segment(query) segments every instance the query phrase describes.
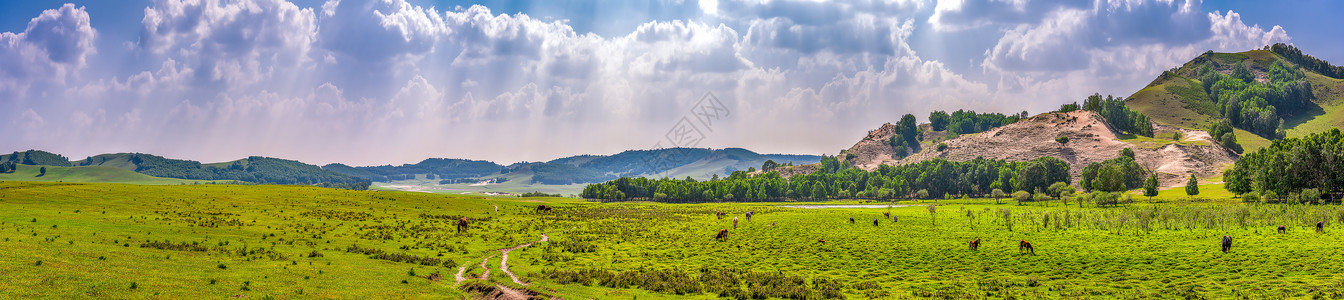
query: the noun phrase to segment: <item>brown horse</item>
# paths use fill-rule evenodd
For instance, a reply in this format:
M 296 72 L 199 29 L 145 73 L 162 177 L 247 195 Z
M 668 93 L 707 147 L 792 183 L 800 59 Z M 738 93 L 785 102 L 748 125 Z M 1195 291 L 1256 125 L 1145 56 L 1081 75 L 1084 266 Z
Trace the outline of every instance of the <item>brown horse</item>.
M 1032 244 L 1024 240 L 1020 240 L 1019 245 L 1019 250 L 1020 254 L 1024 250 L 1034 255 L 1034 248 Z
M 899 218 L 898 216 L 892 216 L 893 223 L 894 222 L 898 222 Z
M 879 224 L 879 219 L 874 219 L 872 223 L 873 223 L 874 226 L 878 226 Z
M 1232 244 L 1232 238 L 1229 236 L 1224 236 L 1222 239 L 1222 243 L 1221 248 L 1222 252 L 1226 253 L 1231 250 Z
M 540 213 L 543 212 L 548 212 L 553 208 L 545 205 L 540 205 L 536 207 L 536 212 Z
M 717 211 L 716 214 L 717 218 L 721 220 L 725 215 L 726 214 L 721 211 Z
M 821 244 L 825 244 L 827 242 L 823 239 L 817 239 L 817 242 Z
M 750 221 L 753 216 L 754 216 L 755 212 L 756 211 L 750 211 L 746 213 L 745 216 L 748 222 L 749 221 Z
M 736 229 L 738 226 L 739 219 L 736 217 L 735 217 L 732 219 L 733 227 Z
M 1277 229 L 1277 232 L 1281 234 L 1286 233 L 1286 229 L 1285 226 L 1280 225 Z
M 973 251 L 977 250 L 981 243 L 981 239 L 977 239 L 973 240 L 968 243 L 969 249 Z
M 849 223 L 852 224 L 854 224 L 855 223 L 855 219 L 851 217 L 849 219 Z
M 883 212 L 883 215 L 886 217 L 891 217 L 890 212 Z
M 1323 233 L 1323 225 L 1324 227 L 1323 221 L 1318 221 L 1316 224 L 1316 232 L 1321 233 Z
M 457 221 L 456 228 L 457 226 L 457 231 L 460 233 L 468 229 L 469 227 L 469 221 L 465 216 Z
M 717 240 L 722 240 L 726 238 L 727 238 L 729 233 L 727 229 L 720 229 L 717 234 L 715 238 Z

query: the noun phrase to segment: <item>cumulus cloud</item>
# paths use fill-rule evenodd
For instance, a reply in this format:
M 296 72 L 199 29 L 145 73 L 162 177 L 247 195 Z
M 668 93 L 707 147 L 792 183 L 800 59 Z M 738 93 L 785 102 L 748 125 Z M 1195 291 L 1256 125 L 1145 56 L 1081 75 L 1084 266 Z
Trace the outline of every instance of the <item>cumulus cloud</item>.
M 50 81 L 64 82 L 67 76 L 86 65 L 86 57 L 96 52 L 94 41 L 98 32 L 90 26 L 90 17 L 83 7 L 76 8 L 73 4 L 66 4 L 57 9 L 44 10 L 39 16 L 29 21 L 25 30 L 19 33 L 7 32 L 0 33 L 0 90 L 22 94 L 33 82 Z
M 196 71 L 197 80 L 203 84 L 230 85 L 251 83 L 271 78 L 278 69 L 292 68 L 310 61 L 308 54 L 316 34 L 315 15 L 311 8 L 300 8 L 286 0 L 250 0 L 222 2 L 217 0 L 160 0 L 145 9 L 139 43 L 141 48 L 151 52 L 177 58 Z
M 49 99 L 45 106 L 16 104 L 4 115 L 10 122 L 0 146 L 41 147 L 75 156 L 111 151 L 138 151 L 205 160 L 226 160 L 248 155 L 282 156 L 318 163 L 382 164 L 446 156 L 494 159 L 504 162 L 549 159 L 570 154 L 603 153 L 652 146 L 705 92 L 714 92 L 733 112 L 701 146 L 741 147 L 770 152 L 830 153 L 853 142 L 863 132 L 908 112 L 921 117 L 931 110 L 1042 111 L 1095 92 L 1123 94 L 1134 90 L 1160 72 L 1206 50 L 1239 51 L 1290 38 L 1281 28 L 1246 25 L 1236 12 L 1203 12 L 1198 1 L 1050 1 L 971 0 L 955 1 L 877 0 L 841 2 L 802 0 L 728 0 L 688 2 L 691 17 L 641 19 L 615 34 L 590 32 L 564 18 L 494 10 L 484 5 L 438 9 L 403 0 L 330 0 L 308 8 L 283 0 L 157 0 L 144 10 L 139 36 L 129 36 L 137 61 L 118 64 L 85 59 L 95 51 L 87 13 L 70 5 L 42 13 L 23 33 L 0 33 L 0 91 L 43 81 L 59 82 L 18 99 Z M 971 39 L 993 41 L 971 50 L 966 69 L 915 51 L 965 45 L 954 41 L 931 47 L 911 46 L 941 39 Z M 91 65 L 113 70 L 99 77 L 74 78 L 71 71 Z

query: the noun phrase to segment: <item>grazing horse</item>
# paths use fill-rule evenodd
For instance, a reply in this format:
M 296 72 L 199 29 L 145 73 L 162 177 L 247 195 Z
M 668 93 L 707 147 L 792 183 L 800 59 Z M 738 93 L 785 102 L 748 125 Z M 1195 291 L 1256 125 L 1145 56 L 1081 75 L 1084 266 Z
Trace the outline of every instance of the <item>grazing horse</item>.
M 721 211 L 715 212 L 718 219 L 722 220 L 725 215 L 726 214 Z
M 1316 232 L 1321 233 L 1323 233 L 1323 221 L 1318 221 L 1316 224 Z
M 1286 230 L 1285 226 L 1280 225 L 1277 229 L 1277 232 L 1281 234 L 1286 232 Z
M 773 222 L 770 224 L 766 226 L 769 227 L 775 226 L 775 224 L 777 223 Z
M 733 225 L 735 229 L 738 227 L 738 223 L 739 219 L 736 217 L 735 216 L 732 220 Z
M 855 223 L 855 219 L 851 217 L 849 219 L 849 223 L 852 224 L 854 224 Z
M 727 238 L 729 233 L 727 229 L 720 229 L 717 234 L 715 238 L 717 240 L 722 240 L 726 238 Z
M 752 217 L 755 213 L 754 211 L 750 211 L 746 213 L 745 216 L 748 222 L 749 221 L 750 221 Z
M 1232 244 L 1232 238 L 1229 236 L 1223 236 L 1222 241 L 1221 248 L 1222 252 L 1226 253 L 1231 250 Z
M 891 217 L 890 212 L 883 212 L 883 215 L 886 217 Z
M 1027 251 L 1033 255 L 1034 255 L 1034 248 L 1032 244 L 1024 240 L 1020 240 L 1019 245 L 1019 252 L 1026 251 Z
M 873 221 L 873 225 L 876 226 L 880 225 L 879 224 L 879 219 L 874 219 Z
M 898 222 L 899 218 L 898 216 L 892 216 L 893 223 L 894 222 Z
M 553 208 L 545 205 L 540 205 L 536 207 L 536 212 L 540 213 L 543 212 L 548 212 Z
M 823 239 L 817 239 L 817 242 L 821 244 L 825 244 L 827 242 Z
M 457 221 L 456 227 L 458 232 L 460 233 L 468 229 L 469 227 L 469 221 L 465 216 Z
M 970 250 L 977 250 L 981 243 L 981 239 L 977 239 L 973 240 L 968 243 L 969 249 Z

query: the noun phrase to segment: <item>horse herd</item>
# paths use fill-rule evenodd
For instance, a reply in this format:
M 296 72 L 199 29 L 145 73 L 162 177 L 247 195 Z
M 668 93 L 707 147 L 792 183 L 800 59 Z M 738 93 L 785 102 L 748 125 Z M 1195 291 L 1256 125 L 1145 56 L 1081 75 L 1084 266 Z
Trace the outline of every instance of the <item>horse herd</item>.
M 1035 255 L 1034 246 L 1029 242 L 1025 240 L 1019 240 L 1019 253 L 1027 253 Z M 1225 253 L 1229 252 L 1232 247 L 1232 237 L 1224 235 L 1221 241 L 1221 251 Z M 968 242 L 968 248 L 972 251 L 977 251 L 982 242 L 980 238 Z M 720 229 L 714 238 L 720 241 L 727 238 L 729 234 L 728 229 Z M 1320 233 L 1324 233 L 1324 221 L 1318 221 L 1315 225 L 1315 232 Z M 897 217 L 891 216 L 890 212 L 883 212 L 884 217 L 890 217 L 894 223 L 900 219 Z M 718 219 L 722 220 L 726 215 L 722 210 L 715 213 Z M 1277 226 L 1277 233 L 1286 233 L 1286 226 Z M 748 222 L 755 213 L 753 210 L 745 214 Z M 734 217 L 732 220 L 734 230 L 738 227 L 738 218 Z M 872 219 L 873 226 L 879 226 L 879 219 Z M 852 217 L 848 217 L 848 223 L 855 224 L 856 220 Z M 816 243 L 825 244 L 826 240 L 818 238 Z M 771 222 L 771 227 L 775 224 Z

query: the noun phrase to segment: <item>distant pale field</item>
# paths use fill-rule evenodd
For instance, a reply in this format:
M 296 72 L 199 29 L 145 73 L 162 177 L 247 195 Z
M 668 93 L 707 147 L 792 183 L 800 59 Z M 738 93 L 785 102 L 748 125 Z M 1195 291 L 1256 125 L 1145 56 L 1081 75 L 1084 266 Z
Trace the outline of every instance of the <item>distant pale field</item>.
M 1344 264 L 1339 264 L 1344 208 L 1337 205 L 1242 204 L 1214 184 L 1205 185 L 1196 199 L 1185 196 L 1182 188 L 1166 190 L 1150 204 L 1144 196 L 1115 208 L 1055 200 L 1018 205 L 1009 200 L 976 199 L 901 201 L 893 209 L 863 199 L 800 204 L 877 204 L 876 208 L 780 208 L 787 203 L 664 204 L 647 203 L 597 203 L 565 198 L 516 198 L 327 189 L 296 186 L 70 184 L 0 181 L 0 272 L 0 289 L 7 298 L 220 298 L 230 296 L 293 298 L 459 298 L 471 295 L 456 287 L 456 266 L 464 264 L 467 277 L 479 276 L 486 258 L 489 282 L 571 299 L 717 298 L 723 296 L 775 296 L 871 298 L 1133 298 L 1138 297 L 1275 298 L 1340 297 L 1344 289 Z M 550 240 L 511 252 L 508 266 L 528 287 L 515 284 L 499 269 L 499 250 L 537 240 L 545 233 Z M 352 245 L 389 254 L 435 259 L 433 266 L 387 260 L 349 251 Z M 464 216 L 474 221 L 467 233 L 456 233 L 454 221 Z M 1018 253 L 1017 240 L 1032 241 L 1037 255 Z M 1219 252 L 1219 237 L 1234 236 L 1232 252 Z M 968 251 L 966 242 L 978 238 L 984 242 L 978 251 Z M 1312 232 L 1315 221 L 1326 221 L 1325 233 Z M 730 232 L 725 240 L 714 240 L 719 228 Z M 535 211 L 541 203 L 555 208 L 547 213 Z M 423 277 L 436 272 L 444 276 L 436 282 Z M 1279 224 L 1289 227 L 1285 235 L 1274 232 Z M 673 287 L 694 288 L 678 295 Z M 758 212 L 748 221 L 743 213 Z

